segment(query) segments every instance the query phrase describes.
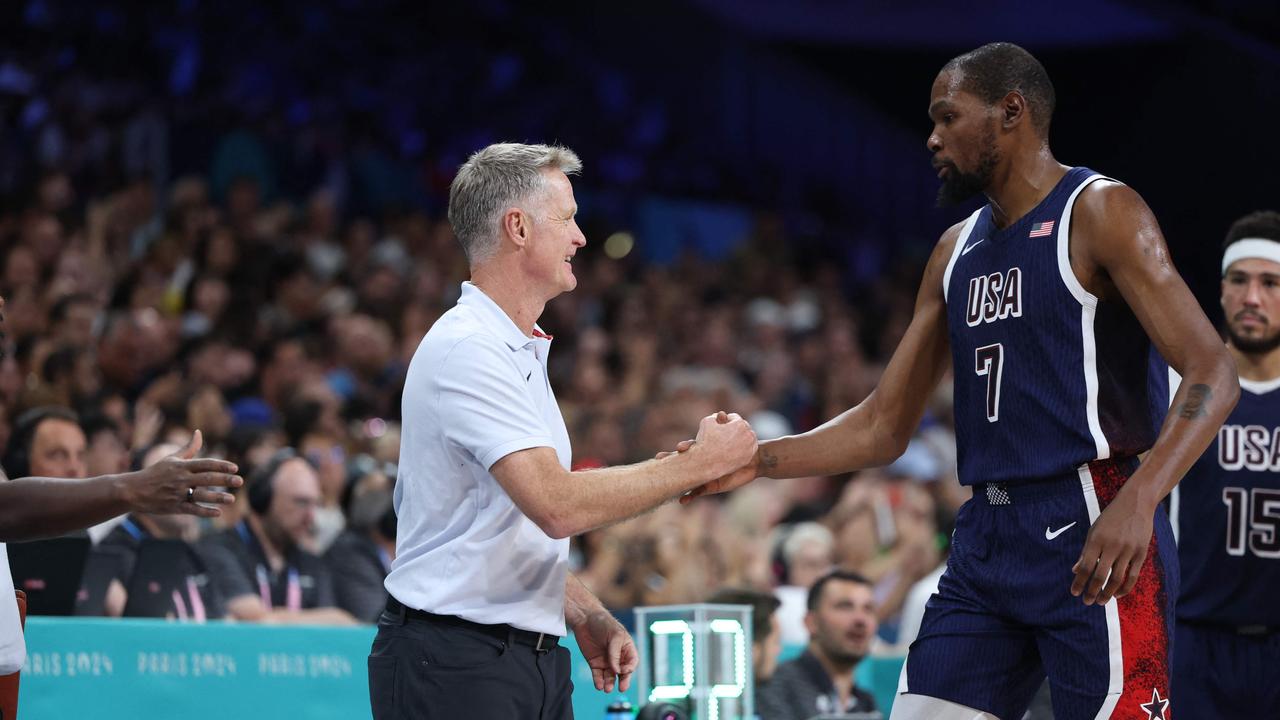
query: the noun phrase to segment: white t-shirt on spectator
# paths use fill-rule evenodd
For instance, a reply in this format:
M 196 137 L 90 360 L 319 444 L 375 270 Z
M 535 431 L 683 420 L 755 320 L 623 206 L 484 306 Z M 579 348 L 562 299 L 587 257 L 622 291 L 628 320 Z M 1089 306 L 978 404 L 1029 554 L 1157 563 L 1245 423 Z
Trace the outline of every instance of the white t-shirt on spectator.
M 525 630 L 565 635 L 564 598 L 569 541 L 552 539 L 519 510 L 489 471 L 496 461 L 513 452 L 536 447 L 553 447 L 564 469 L 572 463 L 569 437 L 545 369 L 551 339 L 535 327 L 534 337 L 526 337 L 505 312 L 475 285 L 465 282 L 458 302 L 435 323 L 416 350 L 406 377 L 402 403 L 403 422 L 399 468 L 394 497 L 398 521 L 397 554 L 384 586 L 404 606 L 487 624 L 508 624 Z
M 901 654 L 905 654 L 911 643 L 917 638 L 929 598 L 937 592 L 941 577 L 945 572 L 947 565 L 944 561 L 935 570 L 918 581 L 911 587 L 904 601 L 899 628 L 898 639 L 894 646 Z
M 782 643 L 789 646 L 794 645 L 798 646 L 807 644 L 809 640 L 809 633 L 804 621 L 807 611 L 808 588 L 791 585 L 785 585 L 774 588 L 774 595 L 780 600 L 780 605 L 776 612 L 779 624 Z

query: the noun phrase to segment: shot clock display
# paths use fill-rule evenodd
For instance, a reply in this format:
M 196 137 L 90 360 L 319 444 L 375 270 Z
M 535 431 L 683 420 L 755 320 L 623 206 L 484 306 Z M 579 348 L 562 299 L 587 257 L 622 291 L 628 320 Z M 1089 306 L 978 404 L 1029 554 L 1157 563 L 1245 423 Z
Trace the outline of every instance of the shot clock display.
M 751 653 L 752 643 L 752 608 L 744 605 L 695 604 L 691 605 L 640 607 L 635 610 L 640 663 L 637 675 L 638 692 L 642 703 L 662 701 L 686 706 L 691 720 L 753 720 L 755 711 Z

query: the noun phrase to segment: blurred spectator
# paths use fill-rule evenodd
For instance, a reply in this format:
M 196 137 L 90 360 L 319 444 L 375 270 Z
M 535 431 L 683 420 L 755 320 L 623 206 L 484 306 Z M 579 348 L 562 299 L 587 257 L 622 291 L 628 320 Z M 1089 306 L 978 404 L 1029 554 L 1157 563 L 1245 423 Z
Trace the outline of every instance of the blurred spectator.
M 303 396 L 291 401 L 285 408 L 284 427 L 288 444 L 296 449 L 316 470 L 320 483 L 321 501 L 315 511 L 314 550 L 321 554 L 327 550 L 345 526 L 346 522 L 341 503 L 347 476 L 346 449 L 341 441 L 343 434 L 340 421 L 337 417 L 337 403 L 325 401 L 332 396 L 322 393 L 326 400 Z
M 86 437 L 79 425 L 77 415 L 67 408 L 55 406 L 43 406 L 28 411 L 17 418 L 3 464 L 9 477 L 86 478 Z
M 88 293 L 77 292 L 64 296 L 55 302 L 49 312 L 49 331 L 51 339 L 58 345 L 84 349 L 91 348 L 95 322 L 98 316 L 99 306 Z
M 829 572 L 833 565 L 834 539 L 830 531 L 819 523 L 799 523 L 786 532 L 780 544 L 780 554 L 782 565 L 783 584 L 803 588 L 807 591 L 815 581 Z
M 746 605 L 752 607 L 752 652 L 753 674 L 757 697 L 761 687 L 773 677 L 778 665 L 778 659 L 782 649 L 781 633 L 776 615 L 776 611 L 780 604 L 776 597 L 769 592 L 745 588 L 722 588 L 709 596 L 705 602 L 717 604 Z
M 775 591 L 782 605 L 778 612 L 784 644 L 803 644 L 809 640 L 808 627 L 805 618 L 808 612 L 807 601 L 811 587 L 815 581 L 830 571 L 834 561 L 834 540 L 830 530 L 817 522 L 805 522 L 790 526 L 778 526 L 775 555 L 782 584 Z
M 266 343 L 260 356 L 260 372 L 258 378 L 260 397 L 273 409 L 281 411 L 285 408 L 286 398 L 319 372 L 312 362 L 310 353 L 302 336 L 284 336 Z
M 69 345 L 56 348 L 44 357 L 41 367 L 40 379 L 43 385 L 38 389 L 29 387 L 26 397 L 30 398 L 39 394 L 55 403 L 69 407 L 82 405 L 86 400 L 97 394 L 101 388 L 101 378 L 94 358 L 91 352 Z
M 931 495 L 915 482 L 898 482 L 889 487 L 896 492 L 891 518 L 894 531 L 894 540 L 881 557 L 869 564 L 877 574 L 876 595 L 878 618 L 883 623 L 896 618 L 907 594 L 916 582 L 934 570 L 941 562 L 935 517 L 936 507 Z
M 757 692 L 757 713 L 762 720 L 787 720 L 807 718 L 817 715 L 858 718 L 862 720 L 881 720 L 873 696 L 853 683 L 853 674 L 856 666 L 868 653 L 876 634 L 877 622 L 871 584 L 863 576 L 837 569 L 819 578 L 809 592 L 805 622 L 811 638 L 805 650 L 799 657 L 779 665 L 771 681 Z
M 336 604 L 361 622 L 374 623 L 386 606 L 387 594 L 383 583 L 394 559 L 397 521 L 392 502 L 393 481 L 367 455 L 355 464 L 357 474 L 349 485 L 343 505 L 347 515 L 347 528 L 337 538 L 324 556 L 333 577 L 339 580 L 335 584 Z
M 177 540 L 187 543 L 194 543 L 200 534 L 197 519 L 190 515 L 163 515 L 143 513 L 132 513 L 124 517 L 96 546 L 107 550 L 120 559 L 119 570 L 109 586 L 104 606 L 104 615 L 115 617 L 122 616 L 128 599 L 127 588 L 135 567 L 140 544 L 147 539 Z M 149 467 L 180 450 L 180 445 L 162 442 L 141 453 L 136 467 L 126 469 L 139 470 Z M 217 607 L 221 605 L 214 600 L 207 576 L 192 577 L 183 592 L 197 592 L 203 594 L 202 602 L 194 603 L 187 601 L 189 606 Z M 91 554 L 88 563 L 102 562 L 105 556 L 101 554 Z M 85 574 L 90 574 L 88 567 Z
M 941 562 L 937 568 L 913 585 L 907 594 L 902 608 L 899 632 L 894 646 L 899 655 L 905 655 L 911 643 L 917 638 L 926 606 L 930 597 L 936 593 L 942 576 L 946 568 L 945 562 Z
M 245 490 L 251 510 L 235 527 L 207 537 L 200 547 L 212 581 L 226 601 L 228 616 L 239 620 L 259 622 L 323 624 L 350 624 L 354 621 L 351 615 L 337 607 L 332 578 L 325 563 L 311 551 L 314 540 L 314 512 L 320 501 L 319 482 L 314 468 L 290 448 L 278 452 L 263 466 L 254 470 L 247 482 Z
M 85 415 L 81 422 L 81 428 L 87 440 L 87 447 L 85 462 L 88 476 L 106 475 L 124 472 L 130 469 L 129 465 L 128 448 L 123 444 L 121 430 L 115 421 L 102 414 Z

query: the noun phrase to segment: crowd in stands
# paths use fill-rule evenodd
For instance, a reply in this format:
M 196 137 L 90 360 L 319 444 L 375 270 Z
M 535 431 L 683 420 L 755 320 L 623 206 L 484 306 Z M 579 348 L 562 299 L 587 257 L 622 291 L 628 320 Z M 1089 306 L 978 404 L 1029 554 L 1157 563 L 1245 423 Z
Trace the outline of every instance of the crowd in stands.
M 406 366 L 425 330 L 456 298 L 466 268 L 445 221 L 420 212 L 377 222 L 359 217 L 344 220 L 320 191 L 307 207 L 262 206 L 250 180 L 235 184 L 226 204 L 213 203 L 201 177 L 181 177 L 158 199 L 144 185 L 103 199 L 81 197 L 65 174 L 50 170 L 30 204 L 2 217 L 6 358 L 0 363 L 1 437 L 9 473 L 68 477 L 120 472 L 164 456 L 155 450 L 185 443 L 193 429 L 204 431 L 206 452 L 239 462 L 250 481 L 244 502 L 215 526 L 148 527 L 159 523 L 154 517 L 130 525 L 157 537 L 206 537 L 221 532 L 233 549 L 242 519 L 257 541 L 282 556 L 293 546 L 330 557 L 359 549 L 382 562 L 390 549 L 395 517 L 386 517 L 398 452 L 399 392 Z M 909 315 L 912 280 L 891 278 L 852 299 L 836 267 L 807 267 L 785 252 L 785 237 L 758 231 L 727 262 L 711 263 L 690 256 L 673 266 L 647 265 L 636 258 L 611 259 L 589 245 L 576 261 L 579 289 L 550 303 L 541 325 L 555 336 L 550 367 L 580 468 L 637 461 L 669 448 L 696 430 L 697 419 L 721 407 L 744 414 L 763 438 L 807 429 L 860 401 L 873 386 Z M 913 583 L 939 566 L 949 519 L 963 497 L 954 479 L 948 402 L 941 392 L 925 428 L 899 463 L 847 477 L 762 480 L 724 497 L 676 505 L 606 528 L 574 541 L 579 575 L 611 607 L 698 601 L 722 585 L 780 589 L 785 607 L 803 607 L 799 600 L 813 580 L 834 565 L 854 570 L 874 581 L 882 620 L 891 625 Z M 323 572 L 303 600 L 342 605 L 365 621 L 378 603 L 342 597 L 366 591 L 335 587 Z M 304 475 L 285 504 L 279 474 Z M 256 577 L 239 578 L 237 595 L 260 597 Z M 268 501 L 253 503 L 253 487 L 266 483 L 277 491 Z M 297 460 L 260 473 L 285 447 Z M 793 614 L 784 626 L 788 639 L 804 639 Z M 337 585 L 355 581 L 347 568 Z
M 488 138 L 451 132 L 421 115 L 396 116 L 388 86 L 367 98 L 399 133 L 326 112 L 356 102 L 349 97 L 273 97 L 272 87 L 306 87 L 285 77 L 254 87 L 252 69 L 231 63 L 213 92 L 204 72 L 183 68 L 213 54 L 182 31 L 183 17 L 151 18 L 148 38 L 169 27 L 166 82 L 86 70 L 86 59 L 32 44 L 0 64 L 0 294 L 5 300 L 0 381 L 0 445 L 7 474 L 79 477 L 114 473 L 156 462 L 202 430 L 205 453 L 236 461 L 248 481 L 236 506 L 215 522 L 133 515 L 92 531 L 91 563 L 117 556 L 100 613 L 126 614 L 132 569 L 144 540 L 179 541 L 194 549 L 193 584 L 158 612 L 186 619 L 229 617 L 246 621 L 373 622 L 383 601 L 381 579 L 394 553 L 395 516 L 390 510 L 399 449 L 400 392 L 407 364 L 425 331 L 456 299 L 468 269 L 442 212 L 453 167 Z M 720 408 L 742 413 L 762 438 L 807 430 L 866 398 L 910 319 L 921 266 L 909 262 L 866 282 L 838 263 L 803 253 L 780 218 L 765 211 L 727 259 L 711 261 L 690 252 L 671 264 L 646 263 L 639 251 L 618 259 L 601 252 L 603 236 L 621 222 L 608 208 L 586 208 L 588 247 L 575 259 L 578 289 L 550 303 L 540 325 L 555 337 L 549 367 L 580 468 L 642 461 L 692 435 L 700 418 Z M 892 466 L 845 476 L 759 481 L 729 495 L 676 504 L 573 540 L 574 571 L 610 607 L 696 602 L 727 586 L 776 592 L 783 641 L 803 645 L 808 588 L 835 566 L 869 579 L 884 645 L 905 647 L 896 630 L 913 587 L 943 563 L 952 518 L 966 492 L 957 485 L 946 381 L 906 455 Z M 411 128 L 438 128 L 454 144 L 406 164 L 421 138 Z M 497 65 L 487 95 L 496 107 L 517 94 Z M 583 187 L 621 172 L 616 156 L 592 176 L 593 149 L 578 147 L 589 169 Z M 645 156 L 634 137 L 607 140 Z M 109 9 L 85 21 L 112 28 Z M 42 21 L 34 2 L 24 22 Z

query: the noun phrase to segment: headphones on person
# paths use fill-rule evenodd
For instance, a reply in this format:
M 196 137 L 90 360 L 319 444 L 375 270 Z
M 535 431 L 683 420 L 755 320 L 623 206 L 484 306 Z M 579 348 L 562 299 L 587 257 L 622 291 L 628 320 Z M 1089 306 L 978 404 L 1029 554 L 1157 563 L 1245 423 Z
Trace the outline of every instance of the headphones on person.
M 5 471 L 9 478 L 14 479 L 30 476 L 30 451 L 36 431 L 41 423 L 48 419 L 59 419 L 79 425 L 75 413 L 63 407 L 46 405 L 30 409 L 19 416 L 15 421 L 2 462 Z
M 250 474 L 247 485 L 247 495 L 250 508 L 257 515 L 264 516 L 268 513 L 273 499 L 274 491 L 274 478 L 283 464 L 291 460 L 301 458 L 307 460 L 292 448 L 286 447 L 275 452 L 269 459 Z

